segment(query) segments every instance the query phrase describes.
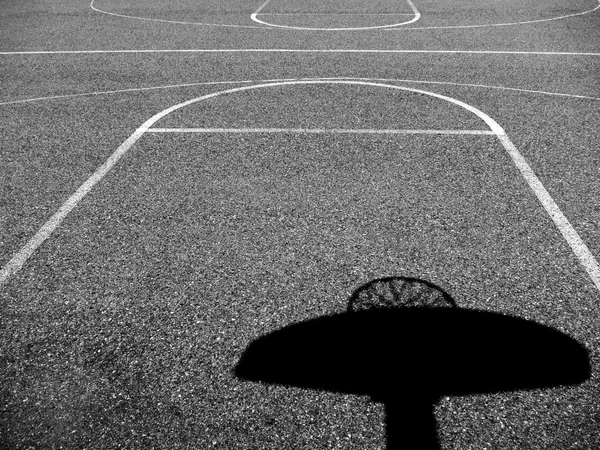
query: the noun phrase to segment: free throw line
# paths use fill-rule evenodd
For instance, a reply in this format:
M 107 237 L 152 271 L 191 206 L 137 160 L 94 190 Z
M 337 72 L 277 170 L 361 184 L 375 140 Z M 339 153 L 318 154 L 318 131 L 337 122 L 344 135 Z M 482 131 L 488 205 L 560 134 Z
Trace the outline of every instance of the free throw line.
M 448 130 L 426 129 L 318 129 L 296 128 L 149 128 L 146 132 L 153 133 L 289 133 L 326 134 L 407 134 L 462 135 L 494 135 L 495 133 L 489 130 Z

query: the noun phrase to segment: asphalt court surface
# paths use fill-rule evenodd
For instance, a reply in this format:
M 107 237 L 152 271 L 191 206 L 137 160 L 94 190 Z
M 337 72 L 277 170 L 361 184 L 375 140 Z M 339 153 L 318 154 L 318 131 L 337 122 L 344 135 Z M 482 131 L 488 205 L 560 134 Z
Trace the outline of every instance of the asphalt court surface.
M 208 97 L 171 112 L 153 123 L 60 222 L 50 236 L 2 283 L 2 350 L 1 433 L 12 448 L 385 448 L 384 409 L 365 398 L 241 382 L 231 370 L 252 339 L 294 322 L 343 311 L 353 290 L 370 280 L 390 275 L 415 276 L 446 289 L 459 306 L 512 314 L 552 326 L 579 340 L 589 350 L 593 376 L 580 386 L 441 399 L 435 410 L 441 449 L 591 449 L 600 446 L 598 364 L 598 289 L 495 134 L 473 134 L 489 128 L 481 118 L 456 104 L 414 90 L 450 97 L 490 116 L 504 130 L 595 258 L 600 254 L 600 157 L 598 2 L 413 2 L 421 17 L 407 26 L 353 31 L 283 29 L 258 23 L 250 17 L 292 27 L 373 27 L 415 17 L 409 2 L 214 2 L 66 1 L 6 2 L 0 15 L 0 89 L 1 153 L 0 265 L 5 268 L 42 226 L 143 123 L 160 112 L 192 99 Z

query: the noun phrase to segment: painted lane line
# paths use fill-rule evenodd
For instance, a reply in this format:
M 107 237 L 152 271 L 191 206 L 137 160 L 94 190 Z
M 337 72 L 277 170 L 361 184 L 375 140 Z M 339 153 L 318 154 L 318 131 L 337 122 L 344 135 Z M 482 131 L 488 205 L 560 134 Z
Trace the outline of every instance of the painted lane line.
M 422 84 L 445 85 L 463 87 L 469 87 L 493 89 L 529 93 L 552 96 L 558 96 L 599 101 L 600 97 L 595 97 L 576 94 L 559 93 L 537 90 L 478 84 L 463 83 L 406 79 L 372 78 L 348 77 L 314 78 L 293 78 L 261 80 L 241 80 L 189 83 L 174 85 L 166 85 L 149 87 L 133 88 L 109 91 L 96 91 L 84 93 L 59 95 L 24 99 L 5 102 L 0 102 L 0 106 L 59 99 L 64 99 L 88 96 L 94 96 L 145 91 L 189 87 L 193 87 L 205 85 L 238 84 L 261 83 L 281 81 L 320 80 L 349 80 L 366 81 L 411 83 Z
M 581 264 L 583 266 L 598 290 L 600 290 L 600 265 L 580 236 L 560 209 L 526 161 L 505 133 L 497 136 L 506 150 L 536 196 L 547 212 Z
M 259 26 L 228 24 L 206 23 L 196 22 L 178 21 L 163 19 L 158 19 L 114 13 L 109 11 L 102 10 L 98 8 L 94 5 L 95 0 L 91 0 L 90 7 L 93 11 L 104 14 L 117 17 L 129 19 L 141 20 L 153 22 L 174 24 L 179 25 L 209 26 L 218 27 L 240 28 L 263 29 L 270 29 L 268 28 Z
M 106 161 L 62 204 L 58 210 L 40 229 L 8 262 L 0 271 L 0 285 L 4 284 L 15 273 L 19 271 L 35 251 L 53 232 L 73 209 L 89 192 L 117 163 L 127 152 L 154 123 L 171 112 L 199 100 L 193 99 L 162 111 L 149 119 L 136 130 L 132 135 L 128 137 Z M 207 99 L 233 90 L 212 93 L 199 98 Z M 244 88 L 234 88 L 234 92 Z
M 30 240 L 27 244 L 16 253 L 0 272 L 0 285 L 6 283 L 11 276 L 21 269 L 34 252 L 51 234 L 60 224 L 68 214 L 126 153 L 144 133 L 148 131 L 158 120 L 179 109 L 210 98 L 249 90 L 292 85 L 323 84 L 360 85 L 392 89 L 416 93 L 443 100 L 470 111 L 486 123 L 489 128 L 497 137 L 526 181 L 553 221 L 598 290 L 600 290 L 600 266 L 593 255 L 561 211 L 528 164 L 506 134 L 503 128 L 492 118 L 478 109 L 459 100 L 440 94 L 419 89 L 372 82 L 343 80 L 301 80 L 266 83 L 234 88 L 209 94 L 186 101 L 161 111 L 142 124 L 109 158 L 57 211 Z
M 295 26 L 276 24 L 259 19 L 258 15 L 263 16 L 262 11 L 272 0 L 267 0 L 262 4 L 261 4 L 257 10 L 250 15 L 251 20 L 260 24 L 265 25 L 270 28 L 281 29 L 285 29 L 307 31 L 355 31 L 381 29 L 404 26 L 415 22 L 419 20 L 421 16 L 414 3 L 410 0 L 406 0 L 413 12 L 413 18 L 407 21 L 385 25 L 381 25 L 358 27 L 305 27 Z M 336 16 L 335 12 L 332 16 Z
M 525 21 L 501 23 L 465 25 L 443 26 L 414 27 L 406 28 L 402 28 L 388 29 L 383 31 L 392 31 L 425 30 L 454 29 L 485 28 L 483 27 L 497 27 L 533 24 L 570 18 L 584 15 L 592 13 L 600 8 L 600 0 L 598 0 L 598 5 L 592 9 L 577 13 L 543 19 L 536 19 Z
M 409 134 L 448 135 L 494 135 L 495 133 L 489 130 L 459 130 L 415 129 L 329 129 L 285 128 L 148 128 L 147 133 L 279 133 L 302 134 L 400 134 L 404 135 Z
M 245 49 L 127 49 L 105 50 L 60 50 L 38 51 L 0 51 L 0 55 L 9 56 L 42 55 L 67 55 L 90 54 L 126 54 L 197 53 L 304 53 L 356 54 L 420 54 L 481 55 L 515 55 L 538 56 L 600 56 L 600 52 L 567 52 L 545 51 L 521 51 L 483 50 L 422 50 L 400 49 L 288 49 L 274 48 L 270 49 L 258 48 L 247 48 Z
M 142 126 L 137 130 L 110 156 L 106 162 L 102 165 L 62 204 L 58 210 L 40 229 L 26 244 L 23 248 L 10 259 L 0 272 L 0 285 L 4 284 L 12 274 L 16 273 L 20 269 L 36 250 L 52 233 L 62 222 L 65 218 L 87 194 L 109 171 L 121 158 L 127 151 L 141 136 L 147 127 Z

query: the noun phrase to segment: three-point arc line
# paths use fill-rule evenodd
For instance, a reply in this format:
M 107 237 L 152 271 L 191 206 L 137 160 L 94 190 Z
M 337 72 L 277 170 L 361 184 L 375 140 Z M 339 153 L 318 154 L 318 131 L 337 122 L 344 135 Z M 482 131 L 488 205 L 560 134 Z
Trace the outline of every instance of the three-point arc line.
M 142 136 L 148 131 L 159 132 L 169 130 L 187 130 L 182 128 L 177 129 L 153 128 L 154 124 L 172 112 L 200 101 L 226 94 L 271 87 L 307 84 L 338 84 L 371 86 L 412 92 L 440 99 L 461 107 L 476 115 L 486 123 L 490 130 L 484 133 L 480 130 L 382 130 L 386 132 L 407 134 L 413 132 L 424 134 L 451 132 L 450 134 L 491 134 L 496 136 L 533 192 L 549 215 L 598 290 L 600 290 L 600 266 L 575 229 L 571 225 L 526 161 L 499 124 L 486 114 L 476 108 L 456 99 L 432 92 L 419 89 L 366 81 L 336 80 L 316 80 L 281 81 L 234 88 L 209 94 L 175 105 L 160 112 L 149 119 L 121 144 L 118 148 L 61 206 L 58 210 L 40 229 L 8 262 L 0 272 L 0 285 L 5 284 L 12 275 L 19 271 L 39 246 L 45 241 L 95 185 L 104 177 Z M 290 132 L 304 132 L 311 129 L 281 129 Z M 244 131 L 265 132 L 272 129 L 243 129 Z M 325 132 L 325 129 L 312 129 L 316 132 Z M 361 132 L 373 132 L 377 130 L 357 130 Z M 349 130 L 339 129 L 333 132 L 346 132 Z M 198 128 L 193 130 L 209 130 Z

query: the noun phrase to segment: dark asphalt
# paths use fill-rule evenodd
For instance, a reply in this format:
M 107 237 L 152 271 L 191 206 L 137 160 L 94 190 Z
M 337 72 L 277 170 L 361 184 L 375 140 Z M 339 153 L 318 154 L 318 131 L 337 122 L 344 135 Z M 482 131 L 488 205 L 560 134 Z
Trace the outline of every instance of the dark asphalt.
M 5 448 L 373 449 L 385 447 L 384 409 L 362 397 L 256 384 L 235 379 L 232 371 L 245 347 L 259 336 L 299 321 L 344 311 L 351 292 L 370 280 L 394 274 L 431 281 L 449 293 L 459 306 L 511 314 L 559 329 L 588 347 L 593 377 L 579 386 L 441 399 L 435 410 L 442 449 L 600 449 L 600 352 L 600 293 L 494 136 L 243 134 L 145 134 L 13 277 L 0 287 L 0 438 Z M 187 25 L 121 18 L 92 11 L 88 1 L 20 2 L 4 1 L 0 15 L 0 51 L 159 49 L 363 49 L 370 53 L 192 53 L 0 54 L 0 265 L 4 265 L 61 205 L 144 121 L 168 107 L 209 93 L 273 79 L 347 77 L 421 89 L 455 98 L 483 111 L 502 126 L 594 255 L 600 257 L 600 55 L 600 12 L 534 24 L 463 29 L 414 29 L 323 32 Z M 455 105 L 418 94 L 365 86 L 323 84 L 272 87 L 216 97 L 177 111 L 155 124 L 160 127 L 444 129 L 485 129 L 480 119 Z M 598 6 L 592 1 L 459 3 L 452 8 L 432 0 L 415 3 L 422 16 L 411 28 L 525 21 L 578 13 Z M 96 0 L 97 9 L 163 20 L 261 26 L 248 18 L 262 2 L 165 2 Z M 398 13 L 389 3 L 332 2 L 326 5 L 273 0 L 262 12 L 346 13 L 328 18 L 334 25 L 376 23 L 373 12 Z M 380 49 L 580 52 L 576 55 L 437 53 L 376 53 Z M 305 14 L 306 23 L 326 23 Z M 83 94 L 54 100 L 43 97 Z M 277 16 L 287 24 L 295 16 Z

